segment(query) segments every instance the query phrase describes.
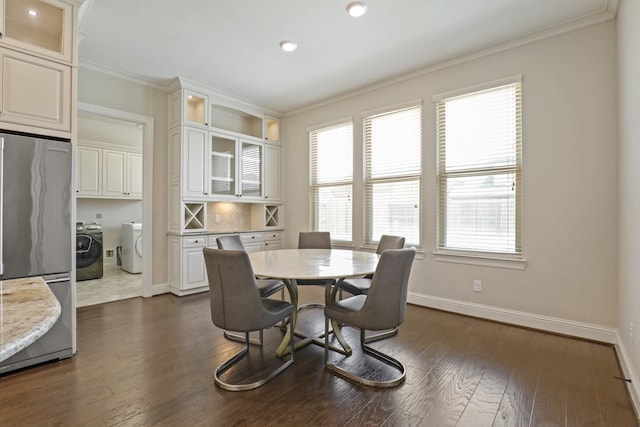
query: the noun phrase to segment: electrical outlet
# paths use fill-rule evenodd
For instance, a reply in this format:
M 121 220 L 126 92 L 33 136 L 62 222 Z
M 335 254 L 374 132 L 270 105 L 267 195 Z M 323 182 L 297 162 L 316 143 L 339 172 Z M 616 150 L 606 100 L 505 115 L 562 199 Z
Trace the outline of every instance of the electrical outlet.
M 630 342 L 633 343 L 633 330 L 634 326 L 632 322 L 630 322 L 629 325 L 629 332 Z
M 112 249 L 107 249 L 105 252 L 105 257 L 108 258 L 113 258 L 114 256 L 114 250 Z
M 473 291 L 476 292 L 482 292 L 482 281 L 480 280 L 474 280 L 473 283 Z

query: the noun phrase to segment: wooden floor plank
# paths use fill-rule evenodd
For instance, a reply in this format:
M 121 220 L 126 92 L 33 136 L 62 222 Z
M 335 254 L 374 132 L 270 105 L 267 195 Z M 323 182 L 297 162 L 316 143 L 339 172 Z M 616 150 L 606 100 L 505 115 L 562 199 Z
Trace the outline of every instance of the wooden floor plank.
M 328 372 L 323 366 L 324 349 L 311 345 L 296 352 L 296 362 L 282 374 L 257 390 L 232 394 L 215 386 L 212 376 L 216 366 L 240 348 L 240 343 L 230 342 L 211 323 L 207 293 L 180 298 L 167 294 L 148 299 L 134 299 L 78 309 L 78 354 L 70 359 L 0 376 L 0 426 L 131 426 L 168 425 L 172 426 L 289 425 L 341 426 L 345 425 L 426 426 L 469 426 L 498 425 L 514 426 L 555 424 L 561 411 L 569 425 L 637 426 L 624 383 L 611 378 L 621 375 L 612 347 L 509 326 L 409 305 L 406 320 L 397 336 L 372 345 L 403 361 L 409 370 L 404 384 L 384 391 L 353 384 Z M 282 361 L 258 350 L 251 352 L 251 365 L 257 374 Z M 378 369 L 359 360 L 357 351 L 343 362 L 353 368 Z M 282 332 L 270 329 L 267 333 L 267 347 L 278 343 Z M 321 292 L 310 293 L 302 299 L 322 298 Z M 355 331 L 346 331 L 349 340 L 357 342 Z M 566 407 L 562 403 L 561 394 L 566 396 Z M 231 376 L 244 374 L 237 369 Z

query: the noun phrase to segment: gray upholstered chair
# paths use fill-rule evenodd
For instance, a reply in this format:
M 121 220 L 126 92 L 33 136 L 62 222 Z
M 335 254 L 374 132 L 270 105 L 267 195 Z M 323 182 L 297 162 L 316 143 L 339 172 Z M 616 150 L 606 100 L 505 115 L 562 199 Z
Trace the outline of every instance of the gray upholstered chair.
M 257 279 L 256 282 L 261 297 L 266 298 L 274 294 L 279 291 L 281 292 L 281 300 L 284 300 L 284 290 L 285 286 L 283 280 L 271 279 Z M 232 234 L 234 235 L 221 236 L 216 239 L 218 248 L 224 250 L 237 250 L 246 251 L 239 234 Z M 227 339 L 243 342 L 245 339 L 244 334 L 239 334 L 224 330 L 224 334 Z M 258 345 L 262 345 L 263 340 L 262 329 L 258 341 L 250 337 L 250 343 Z
M 368 346 L 365 341 L 365 330 L 385 330 L 395 328 L 401 324 L 405 318 L 409 276 L 415 255 L 415 248 L 385 250 L 382 254 L 368 291 L 367 295 L 357 295 L 343 300 L 330 302 L 324 309 L 325 317 L 325 366 L 330 370 L 350 380 L 366 385 L 376 387 L 391 387 L 399 384 L 405 379 L 406 369 L 401 362 L 379 351 Z M 329 360 L 329 326 L 330 320 L 360 329 L 360 343 L 363 351 L 362 357 L 368 354 L 380 361 L 395 368 L 399 371 L 399 375 L 391 380 L 381 380 L 373 378 L 367 378 L 333 364 Z
M 274 325 L 290 317 L 293 311 L 293 306 L 290 302 L 261 298 L 248 254 L 244 251 L 204 248 L 203 251 L 210 288 L 210 302 L 212 323 L 223 329 L 245 333 L 245 345 L 243 349 L 215 369 L 214 382 L 221 388 L 232 391 L 239 391 L 253 389 L 259 387 L 280 373 L 294 362 L 294 351 L 293 340 L 291 340 L 291 355 L 289 359 L 267 375 L 250 383 L 232 384 L 224 381 L 219 377 L 227 370 L 249 353 L 249 332 L 261 330 Z M 253 372 L 248 378 L 255 379 Z M 288 321 L 290 329 L 292 322 Z
M 343 290 L 353 295 L 366 295 L 370 287 L 373 275 L 370 275 L 363 278 L 352 278 L 342 279 L 337 282 L 336 286 L 332 292 L 332 299 L 333 301 L 337 290 L 339 293 L 339 299 L 343 298 Z M 393 249 L 400 249 L 404 247 L 405 241 L 404 237 L 388 235 L 382 235 L 377 245 L 376 253 L 380 255 L 384 250 Z M 397 333 L 397 328 L 393 328 L 392 330 L 368 336 L 364 339 L 367 343 L 390 337 Z
M 330 232 L 300 232 L 299 235 L 298 249 L 331 249 L 331 243 Z M 307 280 L 297 280 L 297 286 L 321 286 L 323 287 L 327 285 L 327 281 L 323 280 L 316 280 L 311 279 Z M 309 303 L 298 306 L 298 309 L 315 308 L 323 308 L 325 304 L 317 303 Z

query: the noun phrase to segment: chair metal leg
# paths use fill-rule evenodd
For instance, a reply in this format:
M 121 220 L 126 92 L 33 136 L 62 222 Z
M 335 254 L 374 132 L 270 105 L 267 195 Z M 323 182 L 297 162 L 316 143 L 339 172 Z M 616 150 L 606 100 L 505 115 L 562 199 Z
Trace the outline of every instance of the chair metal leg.
M 325 316 L 325 367 L 329 370 L 348 380 L 353 381 L 368 386 L 379 388 L 387 388 L 396 386 L 402 383 L 406 377 L 406 367 L 399 361 L 365 344 L 365 330 L 360 330 L 360 342 L 363 352 L 386 364 L 395 368 L 399 371 L 399 376 L 391 380 L 385 381 L 374 380 L 360 376 L 352 372 L 348 371 L 329 362 L 329 357 L 328 336 L 327 332 L 329 327 L 329 318 Z
M 290 358 L 276 369 L 260 380 L 247 384 L 231 384 L 220 379 L 220 377 L 223 373 L 234 365 L 245 356 L 249 355 L 250 342 L 249 333 L 245 332 L 245 345 L 242 350 L 241 350 L 219 366 L 216 370 L 214 376 L 215 383 L 221 388 L 231 391 L 243 391 L 257 388 L 263 385 L 272 379 L 294 363 L 295 358 L 294 353 L 294 344 L 292 339 L 291 341 Z M 290 328 L 292 328 L 292 322 L 289 322 Z M 263 337 L 261 329 L 261 342 Z
M 224 330 L 224 334 L 225 338 L 234 341 L 245 342 L 245 335 L 240 333 Z M 263 330 L 258 331 L 260 335 L 259 339 L 253 338 L 249 338 L 249 343 L 254 345 L 263 346 Z
M 369 343 L 377 341 L 388 338 L 394 336 L 398 333 L 398 328 L 396 327 L 392 329 L 387 331 L 367 336 L 365 336 L 365 343 Z

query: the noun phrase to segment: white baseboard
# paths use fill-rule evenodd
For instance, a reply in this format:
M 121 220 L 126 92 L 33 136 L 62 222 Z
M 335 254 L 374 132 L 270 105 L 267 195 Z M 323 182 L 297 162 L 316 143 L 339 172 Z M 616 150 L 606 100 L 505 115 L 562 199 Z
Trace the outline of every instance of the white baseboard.
M 625 345 L 618 332 L 616 334 L 617 338 L 616 349 L 624 377 L 630 379 L 632 383 L 627 383 L 629 394 L 634 407 L 636 416 L 640 419 L 640 389 L 637 375 L 636 374 L 631 363 L 629 363 L 631 359 L 628 355 Z
M 617 332 L 615 328 L 540 315 L 473 303 L 409 292 L 408 302 L 413 304 L 496 321 L 542 330 L 572 336 L 613 344 L 617 343 Z
M 168 283 L 163 283 L 165 284 L 152 284 L 152 296 L 168 293 L 170 292 L 170 288 Z

